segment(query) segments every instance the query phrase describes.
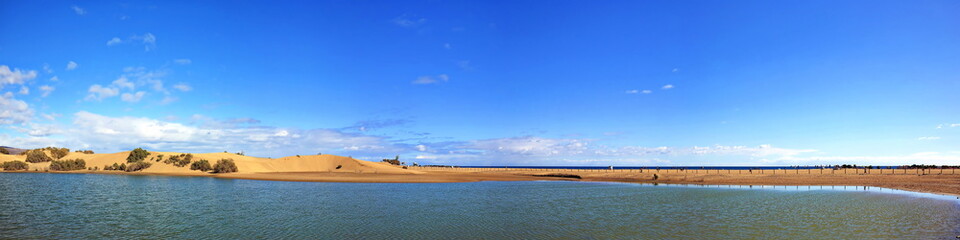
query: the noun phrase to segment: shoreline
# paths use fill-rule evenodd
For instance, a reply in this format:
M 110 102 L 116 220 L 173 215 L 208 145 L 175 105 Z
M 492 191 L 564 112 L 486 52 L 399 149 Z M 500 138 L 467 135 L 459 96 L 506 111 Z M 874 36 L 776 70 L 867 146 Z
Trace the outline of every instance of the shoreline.
M 493 181 L 535 181 L 539 180 L 562 181 L 605 182 L 659 184 L 724 185 L 798 186 L 865 186 L 960 197 L 960 174 L 896 175 L 864 174 L 832 174 L 828 175 L 810 174 L 733 174 L 698 172 L 694 171 L 680 172 L 642 173 L 623 171 L 603 171 L 591 172 L 550 169 L 513 169 L 509 170 L 489 169 L 417 169 L 422 173 L 366 173 L 344 172 L 284 172 L 232 173 L 218 174 L 199 172 L 130 172 L 81 170 L 77 171 L 0 171 L 0 173 L 44 173 L 67 174 L 91 174 L 153 176 L 208 177 L 227 179 L 274 181 L 309 182 L 378 183 L 447 183 Z M 574 175 L 581 178 L 551 176 L 534 176 L 543 174 L 555 174 Z

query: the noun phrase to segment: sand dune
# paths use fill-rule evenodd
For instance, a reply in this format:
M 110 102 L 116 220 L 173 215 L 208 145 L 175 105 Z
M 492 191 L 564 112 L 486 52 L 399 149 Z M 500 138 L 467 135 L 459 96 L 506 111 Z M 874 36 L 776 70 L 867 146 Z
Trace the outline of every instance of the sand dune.
M 293 156 L 274 159 L 246 156 L 230 153 L 201 153 L 192 155 L 194 162 L 202 159 L 214 164 L 221 159 L 233 159 L 238 167 L 238 173 L 304 172 L 355 173 L 418 174 L 422 171 L 409 170 L 385 163 L 360 160 L 347 157 L 332 155 L 315 155 Z M 102 168 L 109 165 L 127 163 L 126 158 L 130 155 L 129 151 L 115 153 L 99 154 L 88 154 L 73 152 L 60 159 L 83 159 L 88 167 L 95 167 Z M 146 173 L 175 173 L 190 174 L 203 172 L 189 169 L 189 165 L 180 167 L 164 163 L 155 159 L 158 155 L 163 155 L 163 159 L 167 159 L 171 156 L 185 154 L 177 152 L 151 152 L 145 160 L 154 164 L 141 172 Z M 0 161 L 10 161 L 14 160 L 25 161 L 26 155 L 0 155 Z M 29 163 L 31 171 L 38 170 L 43 171 L 49 167 L 49 161 L 39 163 Z

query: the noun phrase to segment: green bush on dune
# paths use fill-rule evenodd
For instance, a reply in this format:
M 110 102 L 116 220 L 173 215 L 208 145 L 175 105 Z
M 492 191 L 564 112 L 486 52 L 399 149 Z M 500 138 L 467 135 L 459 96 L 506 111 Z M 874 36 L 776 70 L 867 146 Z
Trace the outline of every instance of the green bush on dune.
M 127 168 L 126 164 L 119 164 L 115 163 L 112 165 L 105 165 L 103 169 L 104 170 L 118 170 L 123 171 Z
M 43 149 L 51 152 L 52 157 L 56 159 L 60 159 L 69 154 L 70 150 L 71 149 L 66 148 L 48 147 Z
M 126 159 L 128 163 L 137 162 L 139 162 L 145 159 L 150 153 L 147 151 L 141 148 L 137 148 L 133 150 L 132 150 Z
M 145 161 L 138 161 L 140 162 L 135 162 L 128 165 L 123 169 L 124 171 L 129 172 L 140 171 L 149 167 L 152 166 L 152 163 Z
M 226 173 L 237 172 L 238 170 L 237 166 L 235 165 L 234 160 L 230 159 L 220 159 L 213 167 L 213 172 L 216 173 Z
M 213 169 L 208 161 L 204 159 L 202 159 L 192 163 L 190 167 L 191 170 L 199 170 L 204 172 L 209 171 Z
M 178 167 L 182 167 L 187 165 L 191 163 L 193 156 L 192 154 L 181 154 L 179 155 L 173 155 L 166 159 L 167 160 L 162 161 L 167 164 L 171 164 Z
M 9 171 L 22 170 L 26 170 L 29 168 L 29 164 L 25 162 L 21 161 L 6 161 L 8 162 L 4 162 L 0 165 L 4 170 Z
M 43 162 L 47 162 L 52 160 L 44 151 L 37 149 L 33 150 L 30 150 L 26 152 L 26 162 L 34 163 Z
M 49 169 L 55 171 L 63 171 L 82 170 L 86 168 L 85 160 L 81 159 L 76 159 L 72 160 L 55 160 L 51 162 Z

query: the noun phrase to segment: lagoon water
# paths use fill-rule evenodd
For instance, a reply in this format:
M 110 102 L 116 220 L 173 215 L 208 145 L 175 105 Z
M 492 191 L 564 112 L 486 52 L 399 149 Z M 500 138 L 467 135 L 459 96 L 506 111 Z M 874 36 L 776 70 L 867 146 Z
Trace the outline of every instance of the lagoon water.
M 176 238 L 199 239 L 303 238 L 344 239 L 368 238 L 515 239 L 593 238 L 638 239 L 746 238 L 759 239 L 871 239 L 880 238 L 949 239 L 960 235 L 960 203 L 955 198 L 936 195 L 876 191 L 791 188 L 749 188 L 737 186 L 704 187 L 660 186 L 618 183 L 561 182 L 497 182 L 409 184 L 285 182 L 185 177 L 24 173 L 0 173 L 0 239 L 63 238 L 97 239 L 104 238 Z

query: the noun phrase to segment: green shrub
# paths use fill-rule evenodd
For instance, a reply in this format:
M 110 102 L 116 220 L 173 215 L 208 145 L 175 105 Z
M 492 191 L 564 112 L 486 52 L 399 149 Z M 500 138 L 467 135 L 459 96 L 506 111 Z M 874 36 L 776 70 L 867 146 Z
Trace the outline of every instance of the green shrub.
M 10 154 L 9 150 L 5 149 L 7 148 L 1 147 L 0 148 L 0 154 Z
M 190 167 L 191 170 L 199 170 L 204 172 L 209 171 L 213 169 L 208 161 L 204 159 L 202 159 L 192 163 Z
M 164 155 L 161 154 L 157 156 L 156 162 L 161 162 L 159 161 L 163 160 Z
M 234 160 L 230 159 L 220 159 L 213 167 L 214 174 L 215 173 L 224 173 L 237 172 L 238 170 L 237 166 L 235 165 Z
M 141 148 L 135 148 L 137 149 L 132 150 L 126 159 L 128 163 L 137 162 L 144 160 L 150 153 L 147 151 Z
M 94 151 L 90 150 L 76 150 L 75 152 L 79 153 L 88 154 L 94 154 Z
M 66 148 L 47 147 L 43 150 L 49 150 L 53 158 L 58 159 L 60 159 L 65 156 L 70 152 L 70 149 Z
M 191 154 L 182 154 L 178 155 L 175 155 L 171 156 L 166 160 L 162 161 L 167 164 L 171 164 L 178 167 L 182 167 L 187 165 L 191 162 L 193 155 Z
M 82 159 L 76 159 L 72 160 L 55 160 L 51 162 L 49 169 L 55 171 L 65 171 L 82 170 L 86 168 L 85 161 Z
M 27 151 L 27 155 L 26 162 L 34 163 L 43 162 L 47 162 L 52 160 L 48 155 L 41 150 L 37 149 Z
M 145 161 L 138 161 L 140 162 L 135 162 L 128 165 L 123 169 L 124 171 L 129 172 L 140 171 L 149 167 L 152 166 L 152 163 Z
M 8 162 L 3 162 L 0 166 L 1 167 L 5 170 L 9 171 L 22 170 L 26 170 L 29 168 L 29 164 L 25 162 L 21 161 L 6 161 Z
M 112 165 L 105 165 L 103 169 L 104 170 L 115 170 L 124 171 L 126 168 L 126 164 L 121 164 L 115 163 Z

